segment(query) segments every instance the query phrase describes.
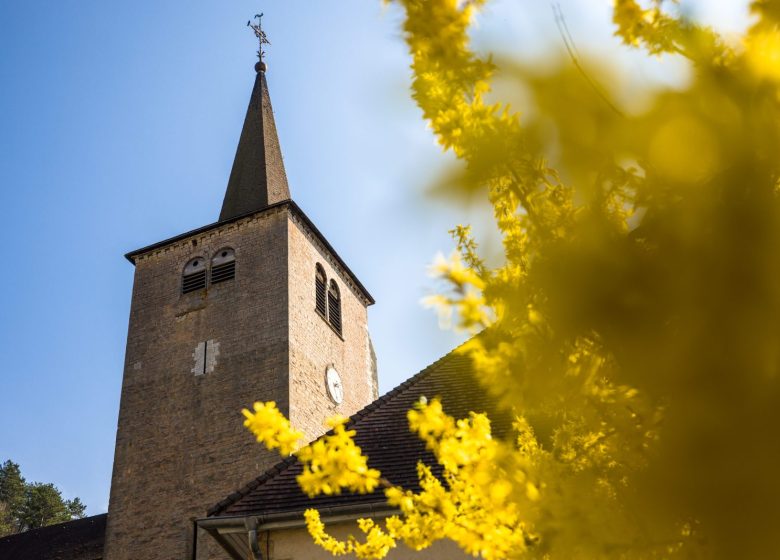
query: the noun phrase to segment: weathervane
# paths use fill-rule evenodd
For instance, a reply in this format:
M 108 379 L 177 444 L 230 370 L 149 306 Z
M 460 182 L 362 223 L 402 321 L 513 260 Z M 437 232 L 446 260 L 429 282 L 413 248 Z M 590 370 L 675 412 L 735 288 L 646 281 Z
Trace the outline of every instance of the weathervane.
M 262 21 L 263 13 L 254 15 L 254 19 L 258 20 L 256 24 L 252 24 L 251 20 L 247 22 L 247 26 L 251 28 L 258 39 L 259 43 L 258 57 L 261 64 L 264 64 L 263 58 L 265 54 L 263 47 L 264 44 L 271 44 L 262 28 Z

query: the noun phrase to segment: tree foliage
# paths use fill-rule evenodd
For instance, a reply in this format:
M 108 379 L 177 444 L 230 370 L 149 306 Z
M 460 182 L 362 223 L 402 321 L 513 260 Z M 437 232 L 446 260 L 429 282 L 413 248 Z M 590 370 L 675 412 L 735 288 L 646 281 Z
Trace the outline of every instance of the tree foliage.
M 52 483 L 27 483 L 22 476 L 19 465 L 9 460 L 0 466 L 0 537 L 71 520 L 85 517 L 86 506 L 77 497 L 72 500 L 64 500 L 60 492 Z
M 728 40 L 675 12 L 673 2 L 614 0 L 613 19 L 617 41 L 652 55 L 684 57 L 692 73 L 684 86 L 644 92 L 650 101 L 640 110 L 618 109 L 605 99 L 620 97 L 621 74 L 601 61 L 592 71 L 611 76 L 603 93 L 588 86 L 571 63 L 542 69 L 523 63 L 504 68 L 531 99 L 523 114 L 488 98 L 496 65 L 469 50 L 468 29 L 484 0 L 396 0 L 405 9 L 404 35 L 412 57 L 413 95 L 438 142 L 466 164 L 460 188 L 487 192 L 503 242 L 505 262 L 496 268 L 485 267 L 467 227 L 454 230 L 460 253 L 436 268 L 452 289 L 432 301 L 470 331 L 488 327 L 465 346 L 487 390 L 516 415 L 514 436 L 503 440 L 491 437 L 489 418 L 479 414 L 458 421 L 447 416 L 437 401 L 423 402 L 409 413 L 410 429 L 420 435 L 445 469 L 441 480 L 420 465 L 420 493 L 384 485 L 387 499 L 402 512 L 380 524 L 362 520 L 363 538 L 338 541 L 328 535 L 316 512 L 307 512 L 310 531 L 317 542 L 335 554 L 352 552 L 363 558 L 380 558 L 399 542 L 419 550 L 442 538 L 452 539 L 469 553 L 487 558 L 769 558 L 777 555 L 775 529 L 780 521 L 780 450 L 775 432 L 780 425 L 780 157 L 780 1 L 754 0 L 750 5 L 754 23 L 741 38 Z M 382 484 L 343 429 L 323 439 L 301 456 L 308 493 L 369 490 Z M 282 417 L 263 420 L 294 439 Z M 247 423 L 264 442 L 256 417 L 249 413 Z

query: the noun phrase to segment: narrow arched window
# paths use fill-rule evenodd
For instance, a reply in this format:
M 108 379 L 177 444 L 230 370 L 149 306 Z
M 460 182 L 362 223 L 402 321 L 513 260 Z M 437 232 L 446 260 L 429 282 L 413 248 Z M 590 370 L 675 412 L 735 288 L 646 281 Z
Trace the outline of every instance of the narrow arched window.
M 183 272 L 181 289 L 183 294 L 199 290 L 206 287 L 206 259 L 203 257 L 195 257 L 186 264 Z
M 211 283 L 214 284 L 226 281 L 235 278 L 235 268 L 236 262 L 234 249 L 229 248 L 222 248 L 212 257 L 211 266 Z
M 323 267 L 319 264 L 316 265 L 315 280 L 315 302 L 316 310 L 323 318 L 327 317 L 326 285 L 326 276 Z
M 342 322 L 340 300 L 340 295 L 338 287 L 335 281 L 331 279 L 328 292 L 328 317 L 331 325 L 340 335 L 342 331 Z

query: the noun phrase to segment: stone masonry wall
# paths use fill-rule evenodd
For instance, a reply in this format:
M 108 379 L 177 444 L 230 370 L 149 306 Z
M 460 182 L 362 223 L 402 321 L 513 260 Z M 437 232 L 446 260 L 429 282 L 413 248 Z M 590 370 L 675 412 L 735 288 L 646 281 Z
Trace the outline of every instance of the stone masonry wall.
M 290 344 L 289 348 L 290 384 L 290 417 L 292 424 L 306 433 L 310 440 L 326 431 L 324 419 L 335 414 L 349 416 L 373 401 L 377 395 L 376 380 L 372 370 L 372 359 L 368 333 L 366 300 L 326 249 L 295 215 L 291 213 L 288 231 L 289 255 L 289 281 Z M 317 262 L 324 267 L 328 283 L 334 278 L 340 290 L 342 317 L 342 335 L 337 334 L 327 321 L 315 310 L 315 269 Z M 328 365 L 334 366 L 340 375 L 344 391 L 343 401 L 338 406 L 329 398 L 325 378 Z
M 166 560 L 191 558 L 191 518 L 203 517 L 208 508 L 277 462 L 278 456 L 263 451 L 242 425 L 241 409 L 256 400 L 276 400 L 283 412 L 289 413 L 288 230 L 288 210 L 282 207 L 214 229 L 137 257 L 119 417 L 106 544 L 106 560 Z M 194 255 L 209 258 L 223 247 L 232 247 L 236 254 L 236 278 L 189 294 L 181 294 L 181 271 Z M 201 376 L 193 373 L 196 347 L 207 340 L 218 343 L 219 352 L 213 370 Z M 203 546 L 198 557 L 205 558 L 211 546 Z

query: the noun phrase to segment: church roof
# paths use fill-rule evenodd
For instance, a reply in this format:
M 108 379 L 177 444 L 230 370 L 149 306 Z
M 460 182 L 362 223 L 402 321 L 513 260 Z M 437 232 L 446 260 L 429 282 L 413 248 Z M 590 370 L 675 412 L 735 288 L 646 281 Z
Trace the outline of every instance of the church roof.
M 290 194 L 265 75 L 265 65 L 260 63 L 256 67 L 257 73 L 222 207 L 219 218 L 220 222 L 263 209 L 269 205 L 290 199 Z
M 468 416 L 469 411 L 487 412 L 492 420 L 495 434 L 505 433 L 511 425 L 511 417 L 497 410 L 493 401 L 475 377 L 471 359 L 455 349 L 402 384 L 349 418 L 347 426 L 356 431 L 355 440 L 367 457 L 369 466 L 380 470 L 383 477 L 392 483 L 408 489 L 419 489 L 416 466 L 419 459 L 432 467 L 436 474 L 442 470 L 422 441 L 409 430 L 406 414 L 423 395 L 429 399 L 439 397 L 446 413 L 458 418 Z M 294 456 L 281 462 L 209 510 L 209 517 L 283 516 L 288 513 L 290 518 L 302 517 L 304 509 L 314 508 L 324 511 L 342 511 L 347 507 L 357 510 L 374 511 L 388 508 L 382 490 L 363 495 L 347 493 L 310 498 L 297 486 L 296 477 L 303 469 Z
M 0 557 L 4 560 L 102 560 L 103 554 L 107 513 L 94 516 L 40 528 L 0 538 Z

